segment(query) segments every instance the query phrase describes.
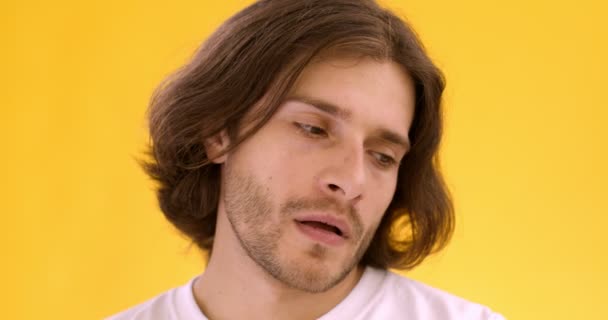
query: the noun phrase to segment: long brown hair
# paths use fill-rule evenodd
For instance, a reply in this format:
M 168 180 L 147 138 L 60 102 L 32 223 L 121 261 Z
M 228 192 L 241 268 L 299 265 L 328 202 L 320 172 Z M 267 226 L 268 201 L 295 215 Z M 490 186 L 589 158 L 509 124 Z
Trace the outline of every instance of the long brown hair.
M 395 194 L 362 261 L 366 265 L 384 268 L 410 269 L 421 263 L 426 256 L 445 247 L 452 233 L 454 222 L 453 205 L 439 169 L 437 153 L 442 133 L 441 96 L 445 85 L 442 73 L 430 60 L 413 30 L 393 13 L 370 0 L 267 0 L 256 2 L 227 20 L 195 53 L 190 61 L 164 80 L 155 91 L 150 101 L 149 118 L 151 141 L 148 159 L 142 163 L 145 170 L 158 184 L 157 194 L 161 209 L 168 220 L 204 251 L 210 252 L 214 237 L 220 186 L 220 166 L 209 161 L 202 142 L 226 129 L 231 143 L 227 153 L 265 124 L 281 104 L 300 73 L 312 59 L 329 50 L 361 55 L 380 60 L 391 60 L 400 64 L 414 80 L 416 97 L 415 114 L 409 134 L 412 144 L 411 149 L 401 162 Z M 248 130 L 239 135 L 244 115 L 255 105 L 261 102 L 262 107 L 259 116 L 247 125 Z

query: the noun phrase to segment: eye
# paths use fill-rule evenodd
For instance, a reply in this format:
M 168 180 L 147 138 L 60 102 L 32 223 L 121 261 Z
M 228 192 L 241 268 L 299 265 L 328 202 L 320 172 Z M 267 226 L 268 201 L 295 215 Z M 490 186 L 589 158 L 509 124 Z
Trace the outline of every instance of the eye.
M 389 168 L 396 165 L 397 161 L 393 158 L 385 154 L 374 152 L 373 153 L 373 154 L 377 161 L 379 165 L 383 168 Z
M 308 124 L 296 122 L 294 122 L 294 124 L 298 130 L 305 134 L 306 135 L 315 138 L 320 138 L 328 136 L 326 130 L 320 127 Z

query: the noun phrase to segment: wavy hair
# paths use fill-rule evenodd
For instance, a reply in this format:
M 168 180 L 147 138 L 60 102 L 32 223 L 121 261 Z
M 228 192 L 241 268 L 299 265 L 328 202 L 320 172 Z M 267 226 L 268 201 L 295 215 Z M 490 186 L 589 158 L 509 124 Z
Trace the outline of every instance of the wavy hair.
M 220 187 L 220 166 L 209 161 L 202 142 L 226 130 L 231 143 L 226 153 L 231 151 L 265 124 L 279 107 L 303 69 L 315 58 L 328 51 L 337 51 L 369 57 L 382 61 L 391 60 L 401 65 L 413 79 L 415 87 L 415 114 L 410 130 L 411 148 L 401 162 L 395 194 L 361 263 L 381 268 L 410 269 L 421 263 L 428 255 L 441 249 L 448 243 L 454 228 L 454 215 L 452 201 L 439 169 L 438 151 L 443 129 L 441 98 L 445 83 L 442 72 L 433 64 L 413 29 L 395 14 L 370 0 L 267 0 L 256 2 L 227 20 L 198 48 L 188 62 L 166 78 L 156 89 L 151 97 L 148 113 L 151 139 L 147 159 L 142 161 L 143 169 L 158 183 L 157 195 L 161 209 L 168 220 L 202 250 L 210 253 L 214 238 Z M 248 122 L 244 133 L 238 134 L 246 113 L 261 101 L 262 107 L 256 118 Z

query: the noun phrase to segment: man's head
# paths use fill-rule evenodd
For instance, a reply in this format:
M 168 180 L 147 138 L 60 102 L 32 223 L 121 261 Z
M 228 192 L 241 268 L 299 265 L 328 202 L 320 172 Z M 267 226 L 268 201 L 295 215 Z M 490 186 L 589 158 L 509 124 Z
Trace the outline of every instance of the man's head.
M 372 1 L 275 0 L 257 2 L 225 22 L 199 50 L 190 62 L 166 80 L 156 91 L 150 105 L 151 161 L 145 165 L 149 174 L 159 182 L 158 196 L 161 208 L 166 217 L 202 249 L 210 250 L 214 239 L 218 211 L 224 212 L 234 234 L 250 257 L 276 278 L 307 291 L 323 291 L 337 282 L 358 263 L 385 268 L 413 268 L 428 255 L 446 244 L 453 227 L 453 209 L 439 170 L 436 156 L 442 129 L 440 102 L 444 84 L 440 71 L 432 64 L 412 30 L 398 18 Z M 318 231 L 324 228 L 335 231 L 334 235 Z
M 229 221 L 230 231 L 251 258 L 277 279 L 299 289 L 316 292 L 331 288 L 349 274 L 362 258 L 394 194 L 400 161 L 409 149 L 408 132 L 414 112 L 414 87 L 410 78 L 398 64 L 390 61 L 378 61 L 365 57 L 349 57 L 344 54 L 314 60 L 306 67 L 288 94 L 285 101 L 268 122 L 254 134 L 229 153 L 218 156 L 231 143 L 226 135 L 210 138 L 206 144 L 207 153 L 214 163 L 223 165 L 218 218 Z M 256 115 L 255 107 L 247 117 Z M 218 228 L 229 223 L 219 223 Z

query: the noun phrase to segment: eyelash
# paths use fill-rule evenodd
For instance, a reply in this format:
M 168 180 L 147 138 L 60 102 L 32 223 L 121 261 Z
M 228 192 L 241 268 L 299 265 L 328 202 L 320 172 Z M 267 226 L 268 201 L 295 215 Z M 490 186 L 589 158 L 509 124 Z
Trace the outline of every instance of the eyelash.
M 319 139 L 324 138 L 328 136 L 326 130 L 320 127 L 304 123 L 294 122 L 294 124 L 299 131 L 305 135 L 311 138 L 315 139 Z M 387 169 L 396 165 L 397 161 L 393 158 L 385 154 L 380 153 L 376 152 L 372 152 L 376 155 L 375 157 L 379 166 L 383 168 L 387 168 Z M 313 129 L 321 132 L 319 133 L 312 133 Z M 377 159 L 379 158 L 384 159 L 384 160 Z

